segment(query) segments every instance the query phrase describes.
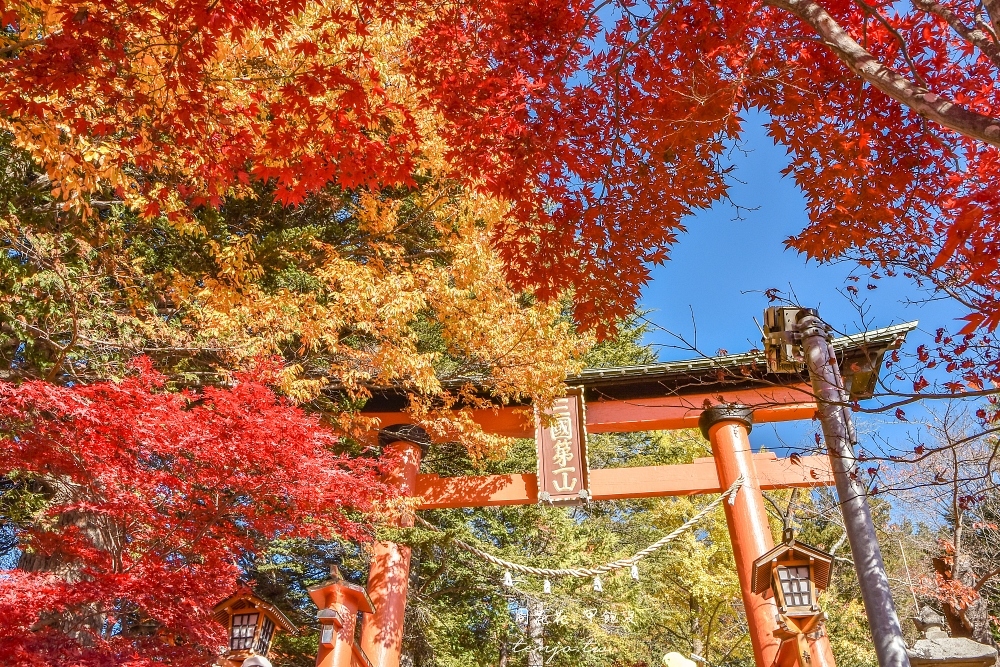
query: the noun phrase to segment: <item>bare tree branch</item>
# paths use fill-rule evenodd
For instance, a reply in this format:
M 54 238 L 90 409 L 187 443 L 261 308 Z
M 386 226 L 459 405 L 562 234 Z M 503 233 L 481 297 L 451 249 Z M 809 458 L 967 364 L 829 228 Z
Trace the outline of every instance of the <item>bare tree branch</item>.
M 989 580 L 998 575 L 1000 575 L 1000 566 L 988 572 L 978 579 L 973 587 L 975 591 L 979 591 Z
M 812 0 L 767 0 L 768 5 L 790 12 L 812 27 L 830 49 L 855 73 L 880 91 L 924 117 L 967 137 L 975 139 L 996 147 L 1000 147 L 1000 119 L 978 114 L 911 81 L 881 62 L 852 38 L 820 4 Z M 995 0 L 995 4 L 1000 5 L 1000 0 Z
M 900 52 L 907 64 L 913 76 L 921 86 L 928 87 L 926 80 L 920 75 L 919 71 L 911 57 L 905 40 L 899 32 L 876 8 L 862 0 L 854 0 L 867 14 L 875 19 L 893 36 L 900 48 Z

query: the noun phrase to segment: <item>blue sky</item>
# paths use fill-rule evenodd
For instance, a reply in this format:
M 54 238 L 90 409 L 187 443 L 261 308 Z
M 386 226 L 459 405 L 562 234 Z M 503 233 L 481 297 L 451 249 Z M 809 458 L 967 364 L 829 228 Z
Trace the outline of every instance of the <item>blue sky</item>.
M 676 348 L 678 341 L 667 330 L 693 341 L 696 330 L 698 350 L 711 355 L 721 348 L 735 354 L 761 345 L 757 325 L 768 302 L 762 291 L 771 288 L 794 292 L 800 304 L 819 308 L 820 315 L 838 330 L 849 334 L 865 328 L 857 310 L 838 290 L 843 291 L 854 264 L 819 265 L 784 247 L 783 241 L 807 225 L 804 200 L 793 180 L 780 174 L 788 162 L 783 148 L 774 145 L 762 126 L 767 117 L 748 113 L 743 151 L 732 152 L 737 168 L 733 175 L 731 197 L 743 210 L 737 211 L 728 201 L 686 219 L 687 232 L 671 252 L 671 260 L 653 270 L 651 283 L 642 291 L 641 308 L 651 311 L 646 317 L 664 330 L 652 329 L 646 339 L 655 345 L 662 361 L 694 357 L 690 351 Z M 905 348 L 913 351 L 919 343 L 928 343 L 937 327 L 959 328 L 955 320 L 965 313 L 953 302 L 908 303 L 924 296 L 911 282 L 903 278 L 878 280 L 878 289 L 866 291 L 864 275 L 858 286 L 866 301 L 869 329 L 919 319 L 921 328 L 910 335 Z M 799 423 L 757 428 L 753 441 L 780 449 L 782 443 L 792 448 L 812 442 L 813 424 Z M 861 418 L 862 431 L 880 430 L 881 435 L 901 442 L 912 429 L 887 416 Z M 907 409 L 907 416 L 919 418 L 919 410 Z

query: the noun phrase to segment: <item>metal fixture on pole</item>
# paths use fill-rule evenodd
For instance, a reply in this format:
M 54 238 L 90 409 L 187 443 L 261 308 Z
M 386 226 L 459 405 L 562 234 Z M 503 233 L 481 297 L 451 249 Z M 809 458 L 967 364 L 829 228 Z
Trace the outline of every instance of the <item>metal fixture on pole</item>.
M 867 491 L 861 480 L 854 451 L 858 439 L 851 419 L 850 400 L 833 348 L 830 344 L 829 329 L 814 309 L 775 307 L 765 310 L 764 340 L 769 369 L 775 372 L 797 372 L 804 366 L 808 369 L 834 477 L 847 535 L 880 667 L 909 667 L 910 663 L 871 516 Z

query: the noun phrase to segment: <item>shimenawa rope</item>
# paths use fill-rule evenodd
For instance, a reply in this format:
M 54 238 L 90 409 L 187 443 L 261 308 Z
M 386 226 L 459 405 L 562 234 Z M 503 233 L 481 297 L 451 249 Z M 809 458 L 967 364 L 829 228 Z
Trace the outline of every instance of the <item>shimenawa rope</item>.
M 736 494 L 745 481 L 744 477 L 740 475 L 726 491 L 683 524 L 662 538 L 630 557 L 616 560 L 594 568 L 575 568 L 553 569 L 532 567 L 516 563 L 500 558 L 456 538 L 450 541 L 460 548 L 508 571 L 545 577 L 596 577 L 609 572 L 634 566 L 641 560 L 667 545 L 696 524 L 723 501 L 728 498 L 731 505 L 735 500 Z M 418 516 L 415 520 L 425 527 L 436 532 L 445 532 Z

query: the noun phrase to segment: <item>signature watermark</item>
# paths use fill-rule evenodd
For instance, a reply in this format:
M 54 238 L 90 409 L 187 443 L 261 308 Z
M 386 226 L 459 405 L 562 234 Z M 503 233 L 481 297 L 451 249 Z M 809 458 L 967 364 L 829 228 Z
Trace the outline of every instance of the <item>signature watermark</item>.
M 536 651 L 542 655 L 544 664 L 549 664 L 557 657 L 561 655 L 570 655 L 574 654 L 599 656 L 607 654 L 606 649 L 598 644 L 592 639 L 588 639 L 581 644 L 573 646 L 556 645 L 552 646 L 533 646 L 524 640 L 519 640 L 512 645 L 510 651 L 515 654 Z

